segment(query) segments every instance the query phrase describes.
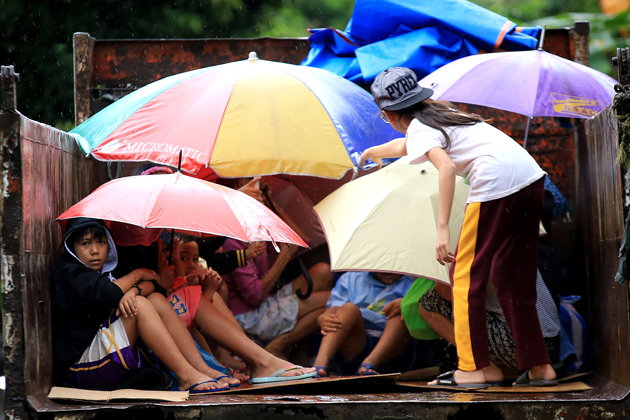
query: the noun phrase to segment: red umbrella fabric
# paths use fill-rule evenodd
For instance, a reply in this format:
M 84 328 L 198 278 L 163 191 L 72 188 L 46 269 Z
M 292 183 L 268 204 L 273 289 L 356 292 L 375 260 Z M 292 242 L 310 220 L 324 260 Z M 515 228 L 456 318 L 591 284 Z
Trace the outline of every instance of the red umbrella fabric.
M 307 247 L 303 240 L 283 221 L 270 210 L 254 199 L 238 191 L 202 180 L 176 173 L 147 176 L 133 176 L 113 180 L 103 185 L 59 216 L 58 221 L 79 217 L 88 217 L 129 224 L 147 228 L 165 228 L 228 237 L 247 242 L 258 241 L 268 241 L 294 244 Z

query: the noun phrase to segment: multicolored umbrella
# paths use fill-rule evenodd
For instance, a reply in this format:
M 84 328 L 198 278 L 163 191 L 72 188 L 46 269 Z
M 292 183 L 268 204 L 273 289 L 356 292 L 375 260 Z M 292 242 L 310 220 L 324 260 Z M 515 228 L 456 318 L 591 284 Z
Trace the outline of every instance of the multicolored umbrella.
M 394 130 L 379 118 L 379 112 L 370 94 L 353 83 L 324 70 L 275 62 L 260 60 L 252 53 L 250 59 L 192 71 L 165 78 L 137 90 L 112 104 L 71 131 L 85 153 L 106 161 L 148 161 L 178 167 L 179 152 L 183 151 L 181 169 L 195 174 L 208 165 L 221 177 L 243 177 L 278 173 L 340 178 L 350 169 L 358 165 L 361 152 L 371 146 L 381 144 L 393 138 Z
M 254 199 L 238 191 L 219 185 L 177 173 L 146 176 L 133 176 L 113 180 L 103 185 L 59 216 L 58 221 L 79 217 L 87 217 L 129 224 L 146 228 L 164 228 L 187 232 L 224 236 L 247 242 L 258 241 L 272 241 L 307 246 L 293 230 L 269 209 Z

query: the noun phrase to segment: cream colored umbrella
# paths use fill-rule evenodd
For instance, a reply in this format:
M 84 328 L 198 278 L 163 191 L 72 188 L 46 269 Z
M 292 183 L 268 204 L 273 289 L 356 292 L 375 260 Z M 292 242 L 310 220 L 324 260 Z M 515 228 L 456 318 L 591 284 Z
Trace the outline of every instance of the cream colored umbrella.
M 344 185 L 327 197 L 314 208 L 320 219 L 328 241 L 333 272 L 357 270 L 393 272 L 418 276 L 449 283 L 448 268 L 437 263 L 435 248 L 437 233 L 439 174 L 436 168 L 429 162 L 418 165 L 409 165 L 410 158 L 404 157 L 389 166 Z M 466 203 L 470 188 L 461 177 L 457 177 L 454 200 L 450 219 L 451 251 L 454 252 L 462 225 Z

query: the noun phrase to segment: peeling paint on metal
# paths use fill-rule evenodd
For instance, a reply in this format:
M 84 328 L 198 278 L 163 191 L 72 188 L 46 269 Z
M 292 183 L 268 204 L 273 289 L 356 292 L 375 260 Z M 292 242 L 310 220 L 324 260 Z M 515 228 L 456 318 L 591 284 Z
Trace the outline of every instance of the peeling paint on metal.
M 9 193 L 8 189 L 9 187 L 8 174 L 9 170 L 7 168 L 7 164 L 5 163 L 4 165 L 5 169 L 3 169 L 3 188 L 2 192 L 3 198 L 7 198 L 9 197 Z
M 4 315 L 3 324 L 4 343 L 5 347 L 12 347 L 13 343 L 13 336 L 14 332 L 13 323 L 13 319 L 12 314 L 8 313 Z
M 14 285 L 12 277 L 12 268 L 14 265 L 14 259 L 12 255 L 8 255 L 2 254 L 2 289 L 3 293 L 8 293 L 14 290 Z

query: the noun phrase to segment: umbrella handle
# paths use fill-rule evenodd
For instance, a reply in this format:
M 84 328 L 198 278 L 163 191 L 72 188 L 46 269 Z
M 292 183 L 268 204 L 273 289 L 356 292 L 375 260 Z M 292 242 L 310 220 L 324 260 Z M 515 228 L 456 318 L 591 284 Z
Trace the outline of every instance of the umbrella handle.
M 295 292 L 299 299 L 304 300 L 311 296 L 313 289 L 313 282 L 309 272 L 305 264 L 300 257 L 297 260 L 299 264 L 303 274 L 307 282 L 307 289 L 306 294 L 302 294 L 301 288 Z

